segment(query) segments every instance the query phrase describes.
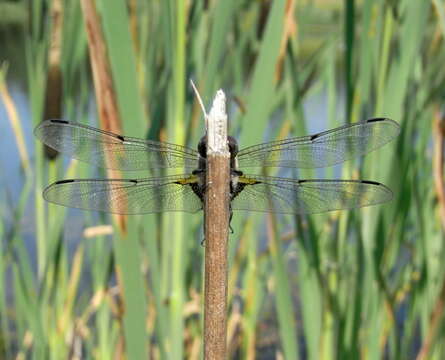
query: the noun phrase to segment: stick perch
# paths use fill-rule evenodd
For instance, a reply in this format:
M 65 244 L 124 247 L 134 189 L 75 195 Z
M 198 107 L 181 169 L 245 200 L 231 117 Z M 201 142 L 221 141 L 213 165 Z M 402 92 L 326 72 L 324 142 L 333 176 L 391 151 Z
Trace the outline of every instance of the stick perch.
M 226 340 L 227 316 L 227 276 L 228 272 L 227 253 L 227 246 L 229 226 L 230 163 L 230 154 L 227 141 L 227 126 L 226 99 L 224 91 L 220 90 L 216 93 L 211 110 L 207 117 L 207 158 L 205 204 L 205 293 L 204 316 L 204 359 L 209 360 L 221 360 L 227 358 Z

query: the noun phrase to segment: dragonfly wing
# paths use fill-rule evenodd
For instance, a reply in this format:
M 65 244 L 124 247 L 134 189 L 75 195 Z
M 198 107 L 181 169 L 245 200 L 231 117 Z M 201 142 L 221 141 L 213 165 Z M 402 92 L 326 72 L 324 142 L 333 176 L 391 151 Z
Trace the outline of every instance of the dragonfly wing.
M 275 167 L 318 168 L 338 164 L 354 157 L 366 154 L 382 146 L 398 135 L 400 128 L 396 122 L 390 119 L 382 118 L 378 118 L 347 125 L 310 136 L 299 137 L 252 146 L 238 152 L 238 162 L 241 169 L 245 167 L 256 167 L 260 166 Z
M 202 202 L 192 189 L 192 185 L 197 184 L 198 178 L 193 175 L 176 175 L 157 178 L 139 179 L 90 179 L 64 180 L 53 183 L 45 189 L 43 195 L 46 200 L 63 206 L 119 214 L 136 214 L 155 213 L 167 211 L 173 211 L 196 212 L 202 208 Z
M 105 168 L 134 171 L 139 170 L 147 170 L 151 168 L 182 168 L 193 169 L 197 167 L 198 155 L 197 151 L 189 148 L 178 145 L 123 136 L 78 123 L 61 120 L 47 120 L 39 124 L 34 131 L 35 136 L 48 146 L 73 158 Z
M 292 214 L 305 214 L 320 213 L 334 210 L 351 209 L 378 204 L 392 200 L 392 191 L 382 184 L 373 181 L 357 180 L 297 180 L 284 178 L 250 175 L 244 175 L 239 178 L 239 193 L 232 199 L 232 209 Z

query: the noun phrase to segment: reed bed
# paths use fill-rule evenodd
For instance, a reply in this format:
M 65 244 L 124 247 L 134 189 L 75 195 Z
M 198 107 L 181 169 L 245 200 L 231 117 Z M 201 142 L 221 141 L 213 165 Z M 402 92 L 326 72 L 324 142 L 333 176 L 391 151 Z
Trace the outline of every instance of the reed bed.
M 295 217 L 235 212 L 229 244 L 229 288 L 228 347 L 231 359 L 445 359 L 443 306 L 445 299 L 443 161 L 445 64 L 445 3 L 440 0 L 257 1 L 213 0 L 118 1 L 96 0 L 120 121 L 122 134 L 166 141 L 195 147 L 204 130 L 202 115 L 187 80 L 193 78 L 208 105 L 217 89 L 224 88 L 230 97 L 230 133 L 238 138 L 242 147 L 270 140 L 302 135 L 373 117 L 387 117 L 396 120 L 403 129 L 396 142 L 336 170 L 298 172 L 302 178 L 328 177 L 361 178 L 383 182 L 395 191 L 392 203 L 365 209 Z M 6 67 L 0 67 L 0 94 L 16 140 L 17 167 L 23 166 L 23 185 L 19 199 L 11 204 L 3 188 L 0 227 L 0 357 L 7 359 L 199 359 L 202 354 L 203 275 L 202 216 L 172 213 L 127 217 L 123 224 L 107 215 L 76 212 L 45 203 L 41 196 L 44 186 L 58 179 L 107 176 L 81 163 L 68 162 L 58 155 L 51 161 L 38 141 L 31 152 L 23 140 L 23 122 L 35 126 L 54 109 L 64 118 L 97 126 L 102 125 L 94 92 L 97 84 L 92 73 L 84 13 L 78 1 L 30 1 L 22 29 L 30 118 L 19 117 L 14 99 L 9 94 Z M 24 223 L 32 223 L 32 245 L 26 241 Z M 70 233 L 74 221 L 84 230 Z M 148 169 L 144 177 L 157 174 Z

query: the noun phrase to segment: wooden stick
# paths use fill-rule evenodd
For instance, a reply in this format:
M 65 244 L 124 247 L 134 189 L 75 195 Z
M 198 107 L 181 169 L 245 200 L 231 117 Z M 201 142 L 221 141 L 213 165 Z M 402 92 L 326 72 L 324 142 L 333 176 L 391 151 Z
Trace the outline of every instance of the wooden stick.
M 205 205 L 205 292 L 204 315 L 204 359 L 209 360 L 221 360 L 227 358 L 226 334 L 227 324 L 227 276 L 228 272 L 227 253 L 227 247 L 229 223 L 230 169 L 230 155 L 227 143 L 227 126 L 226 99 L 223 91 L 219 90 L 216 95 L 210 112 L 208 116 L 207 143 L 207 159 Z

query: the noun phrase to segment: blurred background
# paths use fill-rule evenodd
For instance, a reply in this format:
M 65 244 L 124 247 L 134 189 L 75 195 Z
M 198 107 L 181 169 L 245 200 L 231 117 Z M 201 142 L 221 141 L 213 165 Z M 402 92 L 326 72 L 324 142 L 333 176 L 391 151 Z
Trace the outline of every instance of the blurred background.
M 192 0 L 98 0 L 90 2 L 96 6 L 97 18 L 86 11 L 85 0 L 0 0 L 0 359 L 198 359 L 202 356 L 203 248 L 202 214 L 164 214 L 119 218 L 46 204 L 40 195 L 47 184 L 65 178 L 106 177 L 106 173 L 45 150 L 31 132 L 42 119 L 62 118 L 98 127 L 117 129 L 122 134 L 195 146 L 204 130 L 202 114 L 188 81 L 194 79 L 208 107 L 217 89 L 224 88 L 229 99 L 230 133 L 238 139 L 242 147 L 285 137 L 305 135 L 373 117 L 388 117 L 398 122 L 403 130 L 396 140 L 368 156 L 333 168 L 297 173 L 303 178 L 359 178 L 383 182 L 395 192 L 392 203 L 358 210 L 295 217 L 236 212 L 230 243 L 228 339 L 230 359 L 444 359 L 445 249 L 444 245 L 445 207 L 443 164 L 445 57 L 445 4 L 443 0 Z M 106 93 L 92 73 L 92 65 L 112 78 L 112 89 Z M 107 100 L 116 101 L 116 111 L 108 118 L 98 116 Z M 95 46 L 105 48 L 106 68 L 93 55 Z M 97 36 L 95 44 L 86 34 L 86 18 L 93 35 Z

